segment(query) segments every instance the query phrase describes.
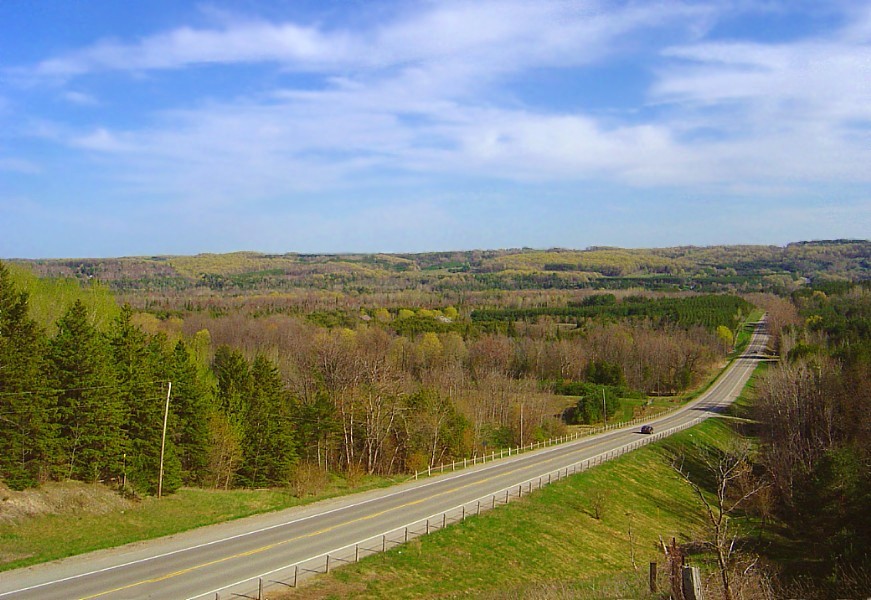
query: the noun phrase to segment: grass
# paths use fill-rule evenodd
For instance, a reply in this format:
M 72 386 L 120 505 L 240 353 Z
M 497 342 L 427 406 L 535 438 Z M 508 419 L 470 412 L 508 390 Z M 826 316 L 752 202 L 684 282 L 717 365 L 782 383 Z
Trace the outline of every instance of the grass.
M 414 541 L 340 569 L 280 598 L 362 598 L 483 597 L 542 583 L 576 585 L 578 581 L 594 581 L 601 577 L 634 574 L 632 558 L 643 573 L 650 561 L 663 561 L 659 538 L 686 542 L 703 535 L 706 520 L 696 496 L 671 467 L 672 455 L 700 444 L 725 445 L 734 433 L 721 419 L 711 419 L 699 426 L 548 487 L 522 500 Z M 600 520 L 595 517 L 597 503 L 601 508 Z
M 299 498 L 293 495 L 287 490 L 237 490 L 221 491 L 187 488 L 160 499 L 149 497 L 127 506 L 98 514 L 85 510 L 65 511 L 58 514 L 45 514 L 4 523 L 0 519 L 0 571 L 12 569 L 129 543 L 177 533 L 203 526 L 310 503 L 350 493 L 392 485 L 396 480 L 386 478 L 366 477 L 356 486 L 350 486 L 346 480 L 336 477 L 320 494 Z

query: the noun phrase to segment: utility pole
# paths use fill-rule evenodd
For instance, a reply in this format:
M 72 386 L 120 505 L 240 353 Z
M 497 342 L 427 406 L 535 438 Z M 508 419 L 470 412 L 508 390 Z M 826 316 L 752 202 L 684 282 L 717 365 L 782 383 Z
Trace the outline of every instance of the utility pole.
M 165 407 L 165 411 L 163 423 L 162 439 L 161 444 L 160 461 L 159 474 L 158 491 L 157 495 L 159 499 L 162 495 L 162 484 L 164 469 L 164 462 L 165 442 L 167 427 L 169 406 L 171 389 L 171 381 L 168 381 L 168 386 Z
M 523 437 L 523 432 L 524 418 L 523 420 L 524 405 L 522 401 L 521 400 L 520 409 L 520 441 L 519 445 L 522 446 L 524 442 Z

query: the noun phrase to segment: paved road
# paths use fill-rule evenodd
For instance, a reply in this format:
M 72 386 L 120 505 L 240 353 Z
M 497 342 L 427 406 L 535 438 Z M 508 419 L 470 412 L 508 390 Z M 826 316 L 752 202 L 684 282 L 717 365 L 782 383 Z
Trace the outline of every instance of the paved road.
M 0 600 L 38 598 L 42 600 L 95 599 L 162 599 L 216 598 L 257 597 L 261 577 L 267 588 L 276 588 L 275 580 L 286 582 L 327 568 L 327 553 L 335 566 L 400 542 L 407 536 L 415 536 L 499 504 L 560 477 L 633 448 L 674 429 L 684 427 L 727 406 L 739 395 L 762 353 L 765 335 L 759 326 L 744 357 L 737 359 L 695 403 L 652 422 L 656 435 L 642 436 L 636 427 L 616 430 L 418 481 L 312 505 L 205 528 L 183 534 L 0 574 Z

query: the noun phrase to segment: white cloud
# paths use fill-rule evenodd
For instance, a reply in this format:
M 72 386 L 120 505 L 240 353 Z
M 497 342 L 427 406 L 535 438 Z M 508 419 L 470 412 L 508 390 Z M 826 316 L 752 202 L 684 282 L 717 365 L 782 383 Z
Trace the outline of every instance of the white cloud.
M 121 152 L 129 152 L 134 148 L 120 140 L 118 136 L 101 127 L 88 134 L 72 138 L 69 142 L 75 146 L 89 150 L 112 153 Z
M 343 73 L 349 69 L 365 71 L 442 63 L 463 63 L 482 74 L 517 72 L 531 66 L 565 66 L 588 64 L 614 51 L 613 40 L 642 28 L 698 19 L 712 11 L 703 7 L 689 7 L 679 2 L 617 7 L 599 0 L 525 2 L 518 0 L 491 0 L 473 3 L 458 1 L 427 3 L 400 13 L 394 20 L 364 31 L 285 22 L 276 23 L 242 18 L 224 18 L 221 28 L 180 28 L 148 36 L 133 44 L 108 39 L 80 50 L 43 60 L 32 71 L 33 76 L 67 79 L 93 72 L 180 69 L 201 64 L 278 63 L 290 70 Z
M 413 180 L 444 181 L 460 175 L 535 182 L 606 180 L 638 186 L 717 186 L 732 191 L 782 190 L 804 182 L 868 181 L 871 152 L 867 124 L 871 116 L 868 68 L 871 58 L 865 26 L 855 25 L 829 35 L 790 43 L 713 42 L 702 39 L 721 11 L 738 9 L 676 2 L 615 4 L 590 0 L 585 2 L 447 2 L 416 5 L 385 22 L 363 30 L 226 17 L 219 28 L 182 27 L 133 42 L 107 41 L 44 61 L 35 68 L 37 75 L 65 80 L 106 71 L 136 72 L 185 69 L 202 64 L 274 63 L 279 83 L 256 95 L 185 99 L 186 107 L 134 115 L 141 126 L 90 125 L 73 133 L 64 125 L 56 136 L 77 149 L 98 153 L 105 170 L 134 190 L 182 198 L 193 204 L 243 201 Z M 616 112 L 605 118 L 589 112 L 523 104 L 504 83 L 520 86 L 529 72 L 559 69 L 567 79 L 584 66 L 604 64 L 649 33 L 665 28 L 697 41 L 664 49 L 645 117 Z M 290 71 L 315 73 L 319 83 L 295 90 Z M 86 102 L 92 97 L 68 90 L 67 100 Z
M 65 101 L 75 105 L 90 107 L 99 106 L 100 102 L 93 96 L 89 94 L 71 90 L 63 92 L 62 97 Z
M 314 29 L 301 27 L 294 24 L 244 23 L 235 27 L 221 30 L 199 30 L 185 27 L 146 38 L 138 44 L 130 45 L 112 41 L 106 41 L 71 54 L 46 60 L 37 65 L 35 72 L 37 76 L 68 78 L 96 71 L 114 70 L 133 71 L 160 69 L 176 69 L 198 64 L 274 61 L 288 63 L 320 65 L 333 62 L 349 53 L 347 48 L 343 48 L 342 35 L 326 36 Z

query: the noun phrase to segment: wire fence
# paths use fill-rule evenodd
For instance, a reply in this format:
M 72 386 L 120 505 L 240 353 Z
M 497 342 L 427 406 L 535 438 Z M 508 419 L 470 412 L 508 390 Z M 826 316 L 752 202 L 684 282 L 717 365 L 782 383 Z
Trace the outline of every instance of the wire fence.
M 546 440 L 515 447 L 503 448 L 490 453 L 463 459 L 428 467 L 416 472 L 409 478 L 416 480 L 424 476 L 430 476 L 450 471 L 451 472 L 465 468 L 539 449 L 577 440 L 583 437 L 590 437 L 609 431 L 633 427 L 668 415 L 680 409 L 685 408 L 685 404 L 665 409 L 644 417 L 630 420 L 607 424 L 601 427 L 556 437 Z
M 545 486 L 619 457 L 629 452 L 701 423 L 705 416 L 657 433 L 650 434 L 617 448 L 520 482 L 464 503 L 370 537 L 276 569 L 188 599 L 209 599 L 248 598 L 254 600 L 263 600 L 264 591 L 270 588 L 295 588 L 305 579 L 317 574 L 329 573 L 332 569 L 343 564 L 354 563 L 368 556 L 380 553 L 419 537 L 429 534 L 519 499 Z M 620 423 L 620 429 L 633 423 Z

